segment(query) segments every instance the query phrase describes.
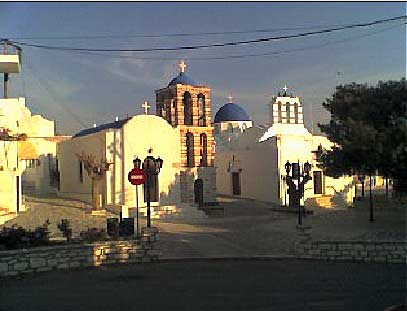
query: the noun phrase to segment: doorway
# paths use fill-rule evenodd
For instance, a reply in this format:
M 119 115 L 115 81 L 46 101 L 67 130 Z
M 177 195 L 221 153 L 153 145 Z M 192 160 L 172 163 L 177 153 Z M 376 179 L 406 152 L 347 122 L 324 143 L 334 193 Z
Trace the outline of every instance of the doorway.
M 238 172 L 233 172 L 232 175 L 232 191 L 233 195 L 241 195 L 241 190 L 240 177 L 240 173 Z
M 201 179 L 196 179 L 194 182 L 194 202 L 199 204 L 200 207 L 202 207 L 204 202 L 203 197 L 203 180 Z
M 322 176 L 322 172 L 320 171 L 314 171 L 313 174 L 314 193 L 315 194 L 323 194 Z

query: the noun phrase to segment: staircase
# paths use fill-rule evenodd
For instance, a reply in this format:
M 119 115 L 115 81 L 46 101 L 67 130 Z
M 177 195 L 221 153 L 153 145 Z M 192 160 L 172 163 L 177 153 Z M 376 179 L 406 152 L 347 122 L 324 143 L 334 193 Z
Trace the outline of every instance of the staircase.
M 0 226 L 2 225 L 8 221 L 16 217 L 17 215 L 17 213 L 13 212 L 9 212 L 9 210 L 5 208 L 1 208 L 0 206 Z
M 177 206 L 169 205 L 171 206 L 154 206 L 150 208 L 151 214 L 151 218 L 154 219 L 160 219 L 164 217 L 164 216 L 171 215 L 178 212 L 178 210 Z M 145 217 L 147 216 L 147 207 L 141 207 L 139 211 L 140 211 L 140 216 Z
M 199 210 L 196 205 L 184 203 L 186 204 L 178 204 L 177 206 L 173 205 L 165 206 L 157 206 L 151 207 L 151 219 L 158 219 L 162 220 L 164 219 L 168 220 L 173 219 L 198 219 L 207 217 L 204 211 Z M 140 214 L 143 218 L 147 216 L 147 208 L 143 206 L 140 210 Z
M 306 204 L 308 207 L 327 208 L 332 208 L 337 207 L 335 203 L 334 205 L 333 198 L 333 196 L 329 195 L 323 195 L 323 196 L 312 198 L 307 199 Z
M 336 196 L 330 195 L 323 195 L 319 197 L 310 198 L 306 200 L 306 206 L 310 208 L 316 208 L 331 209 L 335 208 L 336 209 L 344 209 L 348 208 L 348 206 L 345 201 L 341 196 L 335 195 Z

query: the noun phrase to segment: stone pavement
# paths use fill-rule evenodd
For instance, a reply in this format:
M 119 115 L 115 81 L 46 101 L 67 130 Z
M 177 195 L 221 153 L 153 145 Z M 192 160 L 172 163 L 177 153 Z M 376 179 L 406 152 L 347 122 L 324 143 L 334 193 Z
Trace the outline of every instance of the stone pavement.
M 106 228 L 106 216 L 93 216 L 86 212 L 86 209 L 90 207 L 79 201 L 60 198 L 51 196 L 46 198 L 28 197 L 27 196 L 26 203 L 28 210 L 19 214 L 15 219 L 5 222 L 4 226 L 9 227 L 13 225 L 19 225 L 26 229 L 34 229 L 39 226 L 41 226 L 48 218 L 50 222 L 49 229 L 51 238 L 57 238 L 62 237 L 62 233 L 57 229 L 57 224 L 61 222 L 61 219 L 69 219 L 73 233 L 73 236 L 78 236 L 80 231 L 84 231 L 90 228 Z M 110 213 L 107 213 L 107 217 L 118 217 Z
M 296 236 L 297 215 L 271 211 L 268 204 L 251 200 L 220 197 L 220 204 L 225 210 L 225 216 L 220 218 L 216 217 L 207 217 L 188 219 L 175 217 L 170 220 L 157 220 L 152 223 L 160 228 L 160 246 L 164 257 L 189 257 L 222 256 L 234 257 L 238 256 L 293 255 Z M 369 212 L 367 208 L 315 209 L 313 215 L 304 218 L 304 223 L 312 225 L 313 238 L 327 240 L 405 240 L 406 234 L 406 220 L 405 209 L 387 209 L 383 208 L 375 210 L 375 219 L 373 223 L 369 222 Z
M 275 310 L 294 311 L 302 310 L 317 311 L 341 311 L 345 310 L 370 311 L 383 311 L 391 305 L 406 303 L 406 269 L 404 265 L 388 265 L 382 264 L 314 261 L 287 259 L 271 260 L 223 260 L 170 261 L 139 265 L 117 265 L 85 270 L 55 271 L 42 274 L 28 275 L 18 278 L 0 280 L 0 310 L 15 311 L 48 311 L 133 310 L 221 311 L 271 311 Z
M 293 255 L 296 238 L 297 215 L 272 211 L 269 204 L 246 199 L 239 199 L 219 196 L 219 206 L 224 208 L 224 217 L 208 216 L 203 211 L 198 211 L 196 206 L 183 206 L 183 212 L 179 215 L 174 215 L 164 220 L 152 220 L 152 225 L 160 228 L 159 245 L 163 258 L 233 257 L 289 255 Z M 368 208 L 358 208 L 351 209 L 327 210 L 318 209 L 314 211 L 314 215 L 305 217 L 304 222 L 313 226 L 312 234 L 315 239 L 388 240 L 404 240 L 406 236 L 406 224 L 405 209 L 390 209 L 382 208 L 375 210 L 376 222 L 370 223 Z M 93 216 L 86 213 L 83 203 L 76 201 L 52 197 L 50 198 L 31 198 L 27 203 L 30 207 L 29 211 L 22 213 L 15 219 L 6 223 L 6 225 L 19 224 L 26 228 L 34 228 L 43 224 L 46 219 L 50 219 L 50 226 L 51 236 L 56 237 L 62 236 L 57 227 L 61 219 L 66 218 L 70 219 L 75 234 L 92 227 L 106 228 L 106 217 Z M 145 219 L 141 218 L 141 224 L 145 227 Z M 118 217 L 108 213 L 107 217 Z

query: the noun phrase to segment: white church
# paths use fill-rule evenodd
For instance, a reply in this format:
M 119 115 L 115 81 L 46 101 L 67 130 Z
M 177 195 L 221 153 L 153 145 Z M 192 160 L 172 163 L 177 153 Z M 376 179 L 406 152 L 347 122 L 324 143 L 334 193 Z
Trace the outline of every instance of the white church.
M 111 164 L 98 185 L 101 208 L 121 212 L 126 217 L 137 204 L 143 209 L 146 205 L 143 193 L 143 188 L 139 187 L 137 196 L 135 187 L 127 179 L 128 173 L 133 167 L 133 160 L 138 157 L 142 161 L 149 155 L 163 159 L 163 165 L 158 177 L 158 200 L 151 206 L 170 206 L 197 201 L 196 192 L 202 192 L 204 202 L 214 202 L 216 198 L 216 173 L 214 165 L 214 149 L 213 128 L 211 122 L 211 89 L 201 83 L 197 83 L 185 73 L 186 64 L 182 62 L 180 66 L 180 72 L 163 88 L 156 90 L 156 115 L 148 114 L 149 105 L 144 103 L 145 114 L 137 115 L 121 120 L 117 119 L 111 122 L 80 131 L 69 140 L 63 142 L 58 145 L 58 166 L 60 178 L 59 196 L 91 202 L 92 181 L 85 171 L 84 166 L 78 154 L 92 155 L 98 161 Z
M 217 193 L 259 200 L 266 202 L 271 202 L 281 206 L 288 206 L 289 201 L 285 179 L 286 175 L 285 165 L 287 161 L 300 163 L 301 166 L 308 161 L 312 166 L 311 174 L 312 180 L 306 183 L 304 191 L 304 200 L 313 203 L 330 207 L 333 200 L 339 200 L 346 204 L 352 202 L 354 191 L 354 184 L 353 177 L 332 178 L 325 175 L 323 171 L 317 167 L 317 148 L 330 149 L 333 145 L 325 136 L 313 135 L 304 127 L 303 107 L 299 97 L 287 95 L 285 87 L 285 92 L 273 98 L 270 104 L 270 127 L 252 126 L 250 119 L 244 109 L 238 105 L 229 102 L 221 108 L 215 116 L 216 142 L 216 151 L 215 162 L 217 181 Z

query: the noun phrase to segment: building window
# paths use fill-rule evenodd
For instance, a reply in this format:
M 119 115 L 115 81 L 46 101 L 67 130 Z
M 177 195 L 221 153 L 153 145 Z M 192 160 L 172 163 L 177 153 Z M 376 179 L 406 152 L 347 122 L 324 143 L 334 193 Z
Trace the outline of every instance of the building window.
M 281 102 L 278 102 L 278 123 L 282 123 L 282 106 Z
M 228 133 L 233 133 L 233 124 L 232 123 L 228 123 L 227 130 Z
M 202 133 L 200 136 L 200 166 L 208 166 L 207 155 L 207 137 L 205 133 Z
M 194 139 L 193 134 L 188 132 L 186 135 L 186 166 L 189 167 L 194 167 Z
M 79 179 L 80 183 L 83 183 L 83 165 L 82 161 L 79 161 Z
M 290 105 L 287 101 L 286 106 L 286 117 L 287 123 L 290 123 L 290 117 L 291 119 L 290 112 Z
M 185 92 L 183 97 L 184 115 L 184 124 L 187 125 L 193 125 L 193 112 L 192 98 L 189 92 Z
M 245 123 L 243 123 L 242 128 L 243 133 L 247 128 L 247 124 Z
M 198 97 L 198 108 L 199 114 L 198 125 L 201 126 L 206 126 L 206 122 L 205 107 L 205 97 L 203 94 L 199 94 Z
M 298 116 L 299 111 L 298 107 L 298 103 L 294 103 L 294 112 L 295 124 L 298 124 L 299 117 Z

